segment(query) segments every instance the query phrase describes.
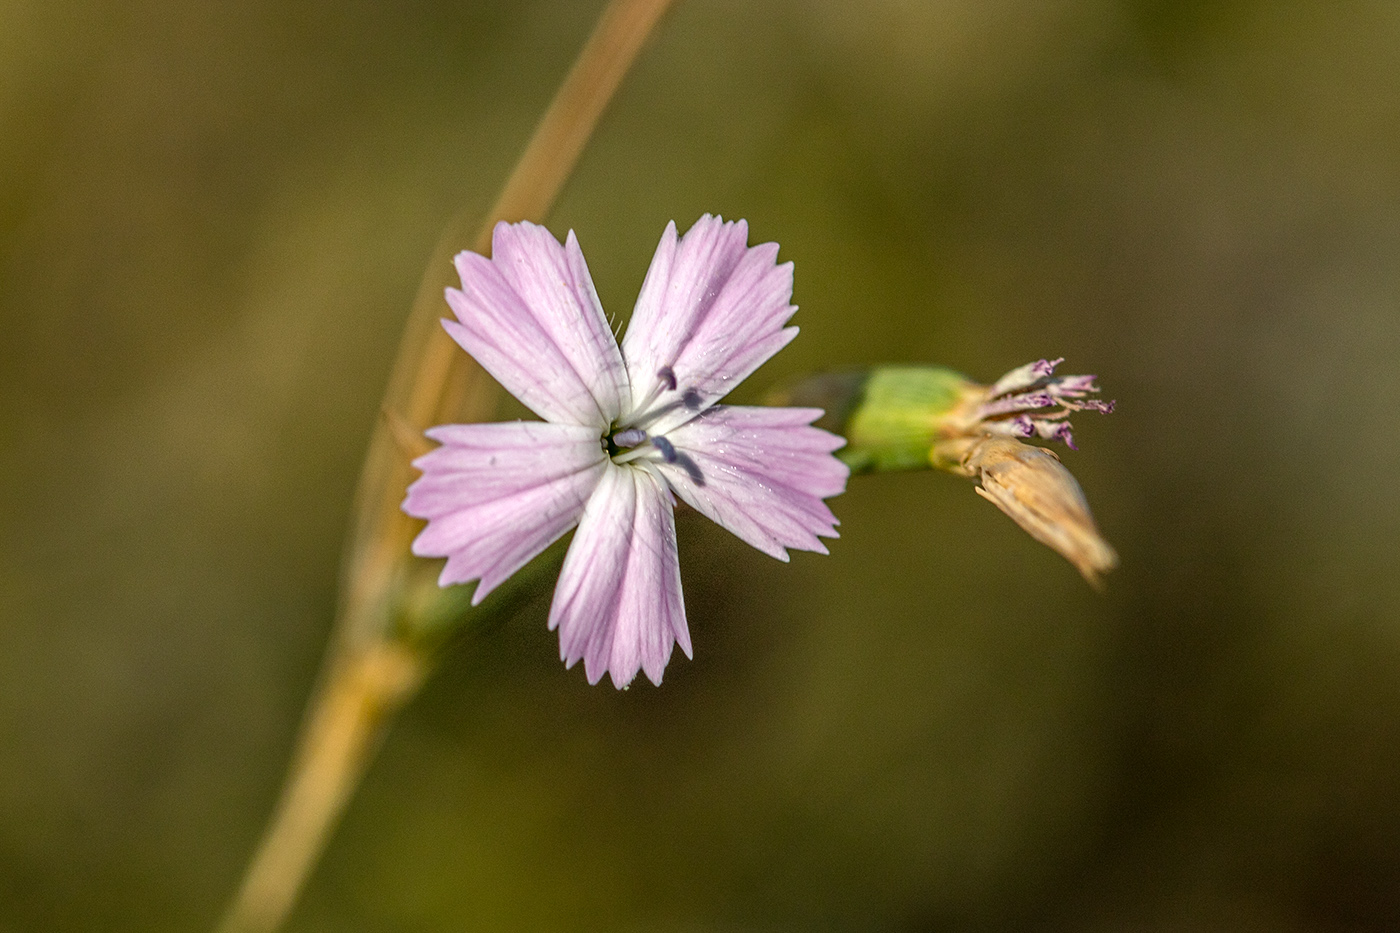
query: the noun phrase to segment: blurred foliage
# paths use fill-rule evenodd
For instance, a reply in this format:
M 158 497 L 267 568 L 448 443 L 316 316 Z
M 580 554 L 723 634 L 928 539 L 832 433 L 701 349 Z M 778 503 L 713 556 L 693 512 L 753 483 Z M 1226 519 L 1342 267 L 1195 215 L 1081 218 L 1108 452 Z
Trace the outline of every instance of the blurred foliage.
M 702 521 L 681 522 L 683 568 L 696 660 L 673 660 L 663 689 L 591 687 L 560 664 L 542 592 L 513 621 L 471 639 L 450 656 L 391 734 L 291 923 L 291 930 L 606 929 L 1352 929 L 1400 924 L 1400 575 L 1400 438 L 1387 426 L 1400 398 L 1400 7 L 1384 2 L 1069 0 L 682 0 L 610 111 L 550 225 L 577 230 L 607 309 L 624 318 L 662 228 L 709 211 L 742 218 L 796 263 L 799 339 L 741 389 L 740 400 L 816 368 L 887 361 L 944 363 L 983 381 L 1041 355 L 1098 375 L 1119 413 L 1077 423 L 1081 453 L 1065 455 L 1124 562 L 1104 600 L 956 478 L 928 473 L 858 478 L 834 506 L 844 524 L 830 555 L 777 564 Z M 233 889 L 272 803 L 327 636 L 351 492 L 404 314 L 438 230 L 462 206 L 485 209 L 591 25 L 597 2 L 0 1 L 0 884 L 0 930 L 184 930 L 210 927 Z

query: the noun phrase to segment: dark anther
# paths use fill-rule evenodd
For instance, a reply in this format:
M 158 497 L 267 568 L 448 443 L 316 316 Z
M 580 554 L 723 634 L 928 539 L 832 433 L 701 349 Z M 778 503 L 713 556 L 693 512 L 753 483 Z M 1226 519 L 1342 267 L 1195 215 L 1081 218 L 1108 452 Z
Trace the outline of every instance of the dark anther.
M 658 377 L 661 378 L 668 391 L 674 391 L 677 386 L 677 380 L 673 369 L 669 366 L 663 366 L 657 373 Z
M 704 486 L 706 485 L 704 476 L 698 465 L 689 455 L 681 452 L 677 452 L 676 459 L 676 464 L 686 471 L 693 483 L 698 486 Z
M 683 403 L 688 409 L 697 410 L 701 407 L 702 401 L 700 395 L 692 388 L 686 391 L 682 399 Z
M 620 447 L 632 447 L 642 443 L 647 440 L 647 435 L 645 431 L 637 428 L 630 428 L 613 434 L 613 442 Z
M 672 443 L 664 437 L 657 436 L 651 439 L 652 446 L 662 454 L 664 460 L 668 463 L 674 463 L 678 460 L 678 455 Z

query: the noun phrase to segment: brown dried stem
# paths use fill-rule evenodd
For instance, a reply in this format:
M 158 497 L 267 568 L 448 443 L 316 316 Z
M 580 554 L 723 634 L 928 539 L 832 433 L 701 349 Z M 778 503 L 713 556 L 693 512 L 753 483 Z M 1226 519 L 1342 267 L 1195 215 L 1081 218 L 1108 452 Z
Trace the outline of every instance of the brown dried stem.
M 398 627 L 414 589 L 426 578 L 407 548 L 420 526 L 398 508 L 411 477 L 412 442 L 427 427 L 444 422 L 483 420 L 495 411 L 498 387 L 438 326 L 444 288 L 451 283 L 451 257 L 464 246 L 488 254 L 495 222 L 543 218 L 549 211 L 602 113 L 671 0 L 611 0 L 473 241 L 466 238 L 471 222 L 461 215 L 451 223 L 437 245 L 410 313 L 358 486 L 353 521 L 342 570 L 342 583 L 334 639 L 318 686 L 312 698 L 281 798 L 236 896 L 220 926 L 220 933 L 271 933 L 283 924 L 395 713 L 416 693 L 432 663 L 433 650 Z

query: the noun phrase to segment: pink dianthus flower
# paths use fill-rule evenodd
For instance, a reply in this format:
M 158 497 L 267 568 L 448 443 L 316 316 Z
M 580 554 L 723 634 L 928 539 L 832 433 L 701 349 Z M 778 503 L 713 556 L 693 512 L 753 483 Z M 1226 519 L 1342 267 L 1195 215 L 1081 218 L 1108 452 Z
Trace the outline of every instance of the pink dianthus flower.
M 491 259 L 465 251 L 454 259 L 463 287 L 445 293 L 457 320 L 442 322 L 450 335 L 508 390 L 545 421 L 440 426 L 426 433 L 442 446 L 414 461 L 424 475 L 409 487 L 403 510 L 429 522 L 412 546 L 415 555 L 448 558 L 439 581 L 444 586 L 479 579 L 474 604 L 576 525 L 551 604 L 548 626 L 560 632 L 561 657 L 569 667 L 582 658 L 590 684 L 608 672 L 617 687 L 626 686 L 640 669 L 658 685 L 675 643 L 692 657 L 681 587 L 673 511 L 676 496 L 751 545 L 784 561 L 789 547 L 827 553 L 818 536 L 836 537 L 836 520 L 822 499 L 843 492 L 849 471 L 832 453 L 844 439 L 811 426 L 820 409 L 725 406 L 717 402 L 793 338 L 792 263 L 776 264 L 777 244 L 747 246 L 747 225 L 705 215 L 681 238 L 669 223 L 651 263 L 621 347 L 613 337 L 573 232 L 562 246 L 545 228 L 528 223 L 496 225 Z

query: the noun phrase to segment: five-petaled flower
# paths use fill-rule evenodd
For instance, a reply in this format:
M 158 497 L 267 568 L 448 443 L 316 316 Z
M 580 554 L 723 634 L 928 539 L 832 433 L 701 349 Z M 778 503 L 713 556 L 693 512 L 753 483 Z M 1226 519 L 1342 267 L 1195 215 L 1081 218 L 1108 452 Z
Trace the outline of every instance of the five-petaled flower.
M 562 246 L 545 228 L 528 223 L 496 225 L 491 259 L 465 251 L 454 259 L 463 288 L 446 290 L 456 321 L 442 321 L 449 334 L 508 390 L 545 421 L 440 426 L 426 433 L 442 446 L 414 461 L 424 475 L 410 486 L 403 509 L 429 523 L 412 545 L 415 555 L 448 558 L 439 580 L 443 586 L 479 579 L 474 604 L 576 525 L 554 594 L 548 625 L 560 631 L 561 657 L 569 667 L 582 658 L 590 684 L 607 672 L 620 688 L 640 670 L 659 685 L 674 643 L 692 655 L 682 596 L 673 512 L 674 495 L 761 551 L 787 561 L 787 548 L 827 552 L 817 536 L 836 537 L 836 520 L 822 499 L 844 491 L 849 469 L 831 454 L 845 441 L 812 425 L 820 409 L 726 406 L 717 402 L 793 338 L 792 263 L 776 264 L 777 244 L 747 246 L 747 225 L 705 215 L 681 238 L 670 223 L 651 262 L 621 347 L 613 337 L 573 232 Z

